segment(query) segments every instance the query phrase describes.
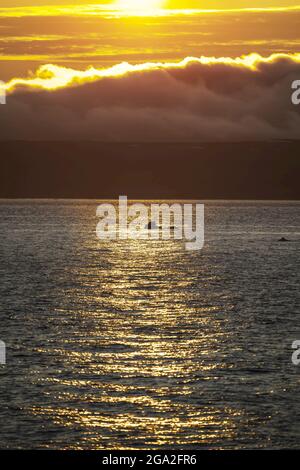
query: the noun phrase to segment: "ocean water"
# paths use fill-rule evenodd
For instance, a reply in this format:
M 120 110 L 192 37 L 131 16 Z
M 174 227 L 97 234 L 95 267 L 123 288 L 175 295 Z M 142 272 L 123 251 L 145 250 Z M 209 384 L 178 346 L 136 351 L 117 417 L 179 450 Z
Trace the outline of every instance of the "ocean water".
M 297 448 L 300 441 L 300 412 L 299 401 L 300 367 L 292 364 L 292 341 L 300 338 L 299 259 L 300 237 L 300 202 L 255 202 L 205 201 L 205 247 L 200 251 L 188 252 L 181 241 L 99 241 L 95 235 L 97 201 L 27 200 L 14 201 L 2 200 L 0 204 L 0 337 L 7 345 L 7 365 L 0 368 L 0 447 L 30 449 L 195 449 Z M 289 239 L 287 243 L 277 242 L 281 235 Z

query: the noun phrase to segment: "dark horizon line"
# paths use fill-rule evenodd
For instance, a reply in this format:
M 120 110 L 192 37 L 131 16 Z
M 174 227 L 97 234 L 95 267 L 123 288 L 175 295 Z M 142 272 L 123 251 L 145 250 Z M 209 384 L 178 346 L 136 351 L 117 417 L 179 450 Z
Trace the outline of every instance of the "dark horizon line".
M 300 143 L 300 139 L 278 138 L 270 139 L 235 140 L 206 140 L 184 141 L 169 141 L 149 140 L 141 141 L 129 140 L 131 141 L 117 140 L 108 140 L 86 139 L 16 139 L 10 139 L 0 140 L 0 144 L 25 143 L 61 143 L 65 144 L 76 143 L 86 143 L 109 144 L 134 144 L 138 145 L 153 144 L 184 145 L 207 144 L 258 144 L 269 143 L 271 144 L 280 142 L 281 143 Z
M 300 140 L 298 141 L 239 142 L 189 143 L 101 143 L 97 141 L 79 142 L 56 141 L 12 142 L 2 143 L 0 162 L 0 198 L 11 199 L 38 198 L 47 199 L 114 199 L 123 194 L 134 200 L 156 199 L 185 200 L 300 200 L 299 174 L 300 170 Z
M 232 199 L 224 198 L 175 198 L 157 197 L 153 198 L 145 197 L 146 198 L 138 197 L 133 198 L 128 196 L 127 200 L 130 201 L 178 201 L 182 202 L 186 201 L 215 202 L 284 202 L 282 203 L 291 202 L 300 202 L 300 197 L 295 199 L 271 198 L 266 199 L 258 198 L 254 199 L 244 198 L 230 198 Z M 0 197 L 0 202 L 5 201 L 114 201 L 118 202 L 119 198 L 113 197 L 92 197 L 88 198 L 72 197 L 26 197 L 19 196 L 15 197 Z M 120 194 L 120 196 L 126 196 L 126 194 Z

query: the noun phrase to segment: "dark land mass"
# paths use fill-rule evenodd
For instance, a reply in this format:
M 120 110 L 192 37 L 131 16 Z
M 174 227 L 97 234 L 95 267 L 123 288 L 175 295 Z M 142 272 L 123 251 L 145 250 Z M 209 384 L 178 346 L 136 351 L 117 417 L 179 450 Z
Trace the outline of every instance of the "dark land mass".
M 300 167 L 300 141 L 283 141 L 238 143 L 142 143 L 61 142 L 0 142 L 0 198 L 116 198 L 120 195 L 126 195 L 130 198 L 169 199 L 300 199 L 299 171 Z

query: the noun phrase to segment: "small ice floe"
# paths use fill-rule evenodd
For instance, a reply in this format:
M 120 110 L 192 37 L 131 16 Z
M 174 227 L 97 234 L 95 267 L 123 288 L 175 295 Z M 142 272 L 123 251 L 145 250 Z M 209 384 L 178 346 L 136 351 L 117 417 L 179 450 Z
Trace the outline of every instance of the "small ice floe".
M 167 228 L 167 227 L 162 226 L 158 226 L 155 221 L 150 221 L 149 223 L 145 225 L 145 229 L 150 230 L 155 230 Z M 176 227 L 174 226 L 170 226 L 169 229 L 171 230 L 175 230 Z

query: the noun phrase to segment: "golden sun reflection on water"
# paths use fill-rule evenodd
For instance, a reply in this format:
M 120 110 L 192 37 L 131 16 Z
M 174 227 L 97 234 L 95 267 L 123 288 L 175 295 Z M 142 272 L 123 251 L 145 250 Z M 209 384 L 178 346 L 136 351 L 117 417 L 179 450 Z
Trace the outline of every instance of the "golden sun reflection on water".
M 234 418 L 239 414 L 235 411 L 227 409 L 221 413 L 212 408 L 206 408 L 196 413 L 191 410 L 182 410 L 180 406 L 174 407 L 164 406 L 160 403 L 150 403 L 159 408 L 161 416 L 135 415 L 130 413 L 112 414 L 108 415 L 104 413 L 92 412 L 82 409 L 72 408 L 46 407 L 42 408 L 36 407 L 31 408 L 31 413 L 48 417 L 56 424 L 74 430 L 82 428 L 86 429 L 86 436 L 82 441 L 72 445 L 68 445 L 68 448 L 83 449 L 86 441 L 91 448 L 134 449 L 140 446 L 149 449 L 152 445 L 159 446 L 168 446 L 171 441 L 173 446 L 192 445 L 200 446 L 204 444 L 208 447 L 217 441 L 224 439 L 234 439 L 236 435 Z M 134 434 L 134 444 L 122 444 L 112 441 L 109 436 L 113 434 L 124 436 L 128 433 Z M 99 444 L 99 433 L 104 437 L 107 432 L 107 442 L 103 441 Z M 184 411 L 185 419 L 181 417 L 181 411 Z M 139 403 L 143 406 L 148 406 L 149 403 Z M 136 405 L 136 401 L 131 402 Z M 166 416 L 161 415 L 166 412 Z M 188 442 L 186 437 L 188 434 Z
M 298 231 L 295 227 L 300 205 L 287 203 L 207 202 L 205 246 L 200 252 L 186 252 L 181 241 L 130 241 L 100 242 L 94 234 L 97 222 L 95 201 L 41 202 L 2 202 L 2 269 L 3 281 L 0 285 L 2 304 L 2 337 L 8 338 L 10 360 L 1 375 L 0 394 L 2 401 L 0 439 L 3 448 L 42 449 L 195 449 L 298 448 L 299 442 L 297 391 L 299 387 L 299 378 L 292 364 L 286 365 L 291 352 L 283 349 L 284 335 L 295 328 L 295 299 L 299 289 L 295 273 L 297 269 Z M 278 245 L 278 219 L 285 230 L 284 235 L 295 242 Z M 283 304 L 291 309 L 282 315 Z
M 199 289 L 196 281 L 199 270 L 196 263 L 187 263 L 188 257 L 199 256 L 185 252 L 181 242 L 139 241 L 104 243 L 99 248 L 100 265 L 93 261 L 81 270 L 73 272 L 76 287 L 64 293 L 72 305 L 76 297 L 77 308 L 75 312 L 61 306 L 56 313 L 67 325 L 70 321 L 69 335 L 62 339 L 61 347 L 38 348 L 35 353 L 55 358 L 61 366 L 61 377 L 55 372 L 47 377 L 38 373 L 32 379 L 43 385 L 46 400 L 56 405 L 33 406 L 26 411 L 46 419 L 67 430 L 85 431 L 82 442 L 68 444 L 68 448 L 83 448 L 88 441 L 91 448 L 107 447 L 113 449 L 174 445 L 179 446 L 209 445 L 216 441 L 235 438 L 236 422 L 242 411 L 222 406 L 218 408 L 207 404 L 202 397 L 204 383 L 218 381 L 213 372 L 231 368 L 222 362 L 218 345 L 220 337 L 225 338 L 224 321 L 218 317 L 218 307 L 205 300 L 199 301 Z M 95 247 L 90 246 L 93 256 Z M 200 272 L 206 269 L 200 265 Z

